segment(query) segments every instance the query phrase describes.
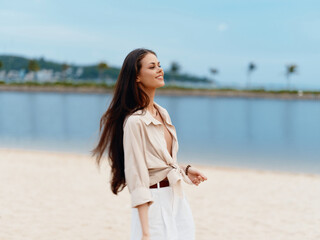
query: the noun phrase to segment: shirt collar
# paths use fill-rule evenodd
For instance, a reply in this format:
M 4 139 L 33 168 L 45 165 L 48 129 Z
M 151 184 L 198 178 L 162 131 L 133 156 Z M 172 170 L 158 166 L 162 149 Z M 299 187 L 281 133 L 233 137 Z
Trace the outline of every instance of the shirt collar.
M 138 110 L 133 114 L 137 114 L 141 115 L 141 118 L 146 125 L 148 125 L 152 122 L 155 125 L 161 125 L 162 123 L 153 117 L 150 112 L 145 109 L 141 109 L 143 110 Z M 167 110 L 162 107 L 154 101 L 154 104 L 155 106 L 158 110 L 162 117 L 166 122 L 167 124 L 172 125 L 172 124 L 168 115 Z

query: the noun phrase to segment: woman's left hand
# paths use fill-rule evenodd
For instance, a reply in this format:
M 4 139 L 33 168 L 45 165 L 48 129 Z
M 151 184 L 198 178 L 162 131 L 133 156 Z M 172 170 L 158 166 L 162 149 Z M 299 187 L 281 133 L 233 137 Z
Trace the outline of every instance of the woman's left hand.
M 194 184 L 198 186 L 200 183 L 208 179 L 207 178 L 207 177 L 197 169 L 193 167 L 189 167 L 188 170 L 188 175 L 187 175 L 189 178 Z

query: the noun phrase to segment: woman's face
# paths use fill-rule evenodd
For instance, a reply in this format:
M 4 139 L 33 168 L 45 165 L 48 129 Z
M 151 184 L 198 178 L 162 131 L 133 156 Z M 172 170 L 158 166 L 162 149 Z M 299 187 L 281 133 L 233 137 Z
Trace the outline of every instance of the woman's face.
M 161 87 L 165 85 L 164 80 L 164 74 L 163 70 L 160 65 L 160 63 L 155 55 L 151 53 L 147 53 L 143 59 L 141 61 L 141 69 L 136 81 L 137 83 L 142 84 L 143 87 L 147 89 L 155 89 Z

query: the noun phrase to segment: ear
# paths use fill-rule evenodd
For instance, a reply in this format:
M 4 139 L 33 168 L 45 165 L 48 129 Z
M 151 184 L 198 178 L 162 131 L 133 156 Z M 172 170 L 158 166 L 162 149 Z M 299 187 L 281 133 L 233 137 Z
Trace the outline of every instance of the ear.
M 141 81 L 139 76 L 137 76 L 136 81 L 136 82 L 140 82 Z

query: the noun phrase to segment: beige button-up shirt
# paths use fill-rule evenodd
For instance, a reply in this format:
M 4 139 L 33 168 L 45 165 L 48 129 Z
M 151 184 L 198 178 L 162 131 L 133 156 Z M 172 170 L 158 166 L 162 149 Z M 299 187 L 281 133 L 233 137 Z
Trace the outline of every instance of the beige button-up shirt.
M 167 177 L 170 185 L 173 189 L 174 197 L 183 196 L 181 180 L 189 184 L 193 184 L 177 162 L 178 142 L 175 128 L 172 124 L 170 117 L 166 109 L 154 102 L 166 125 L 173 137 L 172 148 L 172 158 L 168 150 L 164 135 L 164 128 L 163 124 L 152 116 L 146 109 L 137 111 L 126 117 L 123 125 L 124 131 L 123 139 L 124 157 L 124 165 L 125 177 L 128 188 L 131 195 L 131 206 L 136 207 L 141 204 L 147 203 L 152 204 L 153 200 L 149 186 L 153 185 Z

